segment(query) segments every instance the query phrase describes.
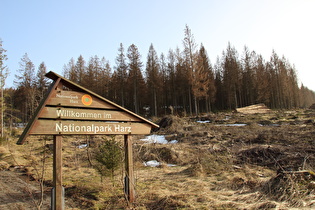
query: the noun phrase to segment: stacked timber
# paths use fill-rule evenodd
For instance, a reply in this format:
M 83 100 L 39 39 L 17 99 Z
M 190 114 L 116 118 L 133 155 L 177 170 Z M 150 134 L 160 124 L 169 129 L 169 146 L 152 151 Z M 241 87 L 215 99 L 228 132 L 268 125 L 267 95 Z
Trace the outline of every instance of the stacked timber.
M 240 108 L 237 108 L 236 111 L 240 113 L 247 114 L 265 113 L 268 113 L 272 111 L 264 104 L 255 104 L 257 105 L 253 105 Z
M 308 108 L 311 109 L 315 109 L 315 103 L 313 104 Z

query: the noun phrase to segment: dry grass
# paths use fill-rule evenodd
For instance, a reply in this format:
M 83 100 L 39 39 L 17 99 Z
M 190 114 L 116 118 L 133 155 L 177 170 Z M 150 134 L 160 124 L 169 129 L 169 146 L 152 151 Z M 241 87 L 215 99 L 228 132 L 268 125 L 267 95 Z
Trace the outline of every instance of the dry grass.
M 295 179 L 288 177 L 279 178 L 277 170 L 293 166 L 295 171 L 300 167 L 314 172 L 315 154 L 314 142 L 315 127 L 312 123 L 314 118 L 313 112 L 304 112 L 300 110 L 296 112 L 278 112 L 265 114 L 247 115 L 227 113 L 213 114 L 204 117 L 212 123 L 196 123 L 197 119 L 169 117 L 172 123 L 155 133 L 160 134 L 165 134 L 169 140 L 177 139 L 179 144 L 146 144 L 138 139 L 143 137 L 134 137 L 134 148 L 136 188 L 137 198 L 132 207 L 136 209 L 238 209 L 300 208 L 304 207 L 313 208 L 315 204 L 314 185 L 314 180 Z M 66 188 L 67 207 L 81 209 L 128 209 L 123 190 L 123 165 L 116 171 L 114 180 L 107 176 L 102 183 L 100 176 L 92 166 L 88 157 L 102 140 L 101 138 L 90 139 L 80 136 L 63 138 L 63 183 Z M 0 164 L 5 169 L 11 166 L 23 165 L 26 173 L 37 179 L 39 170 L 45 159 L 45 171 L 44 178 L 48 189 L 52 182 L 52 151 L 50 147 L 51 140 L 42 140 L 31 138 L 25 145 L 19 146 L 15 144 L 17 138 L 10 138 L 7 144 L 0 146 Z M 142 162 L 156 160 L 163 164 L 159 167 L 145 167 Z M 216 126 L 218 124 L 231 124 L 234 123 L 245 123 L 249 126 L 237 127 Z M 78 149 L 78 145 L 89 143 L 89 148 Z M 122 143 L 123 139 L 120 135 L 116 140 Z M 169 168 L 168 163 L 177 165 Z M 278 123 L 280 126 L 271 126 Z

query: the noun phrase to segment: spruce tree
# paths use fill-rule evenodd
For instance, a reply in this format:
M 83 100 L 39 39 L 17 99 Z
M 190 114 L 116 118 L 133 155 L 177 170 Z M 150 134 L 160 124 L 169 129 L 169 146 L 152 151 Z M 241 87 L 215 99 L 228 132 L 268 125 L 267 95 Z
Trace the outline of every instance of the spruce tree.
M 17 106 L 18 106 L 21 111 L 22 117 L 23 122 L 27 122 L 33 114 L 38 105 L 37 102 L 36 97 L 37 91 L 36 87 L 35 66 L 28 56 L 28 55 L 29 54 L 25 53 L 20 62 L 20 67 L 15 76 L 16 78 L 14 82 L 17 87 L 17 90 L 15 98 Z
M 120 166 L 122 159 L 122 154 L 119 143 L 116 141 L 114 136 L 112 136 L 112 137 L 108 139 L 104 139 L 103 143 L 100 145 L 95 153 L 95 160 L 99 163 L 95 165 L 96 169 L 97 169 L 101 176 L 101 181 L 103 180 L 103 176 L 110 175 L 113 182 L 114 173 L 116 169 Z
M 153 115 L 157 117 L 158 112 L 157 107 L 158 109 L 158 98 L 160 86 L 160 84 L 162 81 L 159 74 L 160 74 L 159 69 L 159 62 L 157 54 L 153 46 L 153 44 L 151 44 L 149 50 L 147 58 L 146 69 L 146 75 L 149 94 L 150 103 L 151 108 L 153 108 Z
M 114 83 L 113 88 L 114 91 L 111 93 L 115 93 L 113 97 L 116 102 L 124 107 L 125 105 L 126 90 L 127 76 L 127 70 L 126 57 L 124 52 L 124 48 L 122 43 L 120 43 L 120 47 L 118 49 L 118 54 L 116 57 L 116 65 L 114 68 L 113 78 L 112 78 Z
M 131 100 L 129 100 L 129 104 L 130 108 L 132 108 L 135 113 L 139 114 L 140 112 L 140 108 L 143 104 L 144 106 L 145 96 L 145 84 L 143 76 L 141 70 L 142 67 L 141 56 L 136 45 L 132 44 L 128 49 L 128 52 L 127 56 L 129 61 L 128 64 L 128 72 L 129 70 L 128 79 L 128 84 L 129 96 L 132 96 Z
M 184 48 L 184 52 L 185 66 L 188 76 L 189 85 L 190 85 L 188 93 L 190 115 L 192 115 L 192 100 L 191 96 L 193 79 L 195 77 L 195 73 L 196 69 L 195 68 L 197 57 L 197 45 L 195 42 L 194 37 L 192 33 L 190 28 L 186 24 L 184 31 L 185 36 L 183 42 Z M 197 98 L 198 97 L 194 96 L 195 110 L 196 114 L 198 113 L 197 106 Z
M 7 59 L 7 55 L 5 54 L 6 50 L 5 50 L 2 45 L 2 41 L 0 38 L 0 79 L 1 97 L 1 137 L 3 137 L 4 119 L 5 106 L 4 99 L 4 90 L 5 82 L 8 76 L 9 72 L 7 67 L 4 63 Z

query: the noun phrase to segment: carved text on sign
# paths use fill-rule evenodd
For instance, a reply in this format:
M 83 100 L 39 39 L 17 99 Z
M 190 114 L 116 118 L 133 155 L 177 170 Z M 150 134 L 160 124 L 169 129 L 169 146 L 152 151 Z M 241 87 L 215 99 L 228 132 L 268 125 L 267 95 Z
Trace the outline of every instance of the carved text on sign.
M 79 108 L 59 107 L 54 107 L 48 106 L 50 107 L 44 107 L 41 112 L 39 116 L 39 119 L 56 119 L 83 120 L 104 121 L 116 121 L 139 122 L 140 120 L 131 114 L 117 110 L 99 109 L 89 109 L 78 107 Z
M 59 91 L 54 91 L 51 96 L 47 100 L 47 105 L 55 106 L 68 107 L 73 107 L 92 108 L 96 108 L 113 109 L 117 109 L 117 106 L 113 105 L 113 104 L 103 100 L 90 94 L 85 93 L 83 92 L 73 91 L 57 90 Z
M 52 134 L 73 135 L 77 134 L 94 135 L 98 135 L 107 134 L 111 135 L 126 134 L 145 134 L 149 133 L 151 129 L 150 125 L 144 123 L 114 122 L 90 121 L 63 120 L 58 121 L 52 120 L 43 120 L 45 119 L 36 121 L 34 125 L 37 129 L 31 131 L 30 134 L 42 134 L 40 135 L 48 134 Z
M 86 112 L 70 110 L 61 109 L 57 109 L 56 112 L 57 117 L 63 117 L 78 118 L 82 119 L 87 118 L 92 119 L 90 118 L 99 119 L 111 119 L 112 117 L 112 115 L 108 113 L 104 112 L 102 113 L 90 112 Z
M 56 97 L 59 98 L 64 98 L 69 99 L 69 102 L 72 103 L 76 104 L 79 103 L 79 99 L 78 101 L 79 97 L 76 95 L 70 95 L 56 94 Z
M 122 132 L 131 133 L 132 131 L 132 127 L 130 126 L 124 126 L 117 124 L 118 125 L 113 124 L 115 125 L 106 124 L 108 125 L 97 125 L 93 124 L 87 125 L 77 125 L 73 123 L 72 124 L 64 123 L 57 123 L 55 124 L 56 128 L 56 132 L 66 133 L 71 132 L 69 133 L 75 132 L 80 133 L 85 132 L 97 134 L 100 133 L 113 133 Z

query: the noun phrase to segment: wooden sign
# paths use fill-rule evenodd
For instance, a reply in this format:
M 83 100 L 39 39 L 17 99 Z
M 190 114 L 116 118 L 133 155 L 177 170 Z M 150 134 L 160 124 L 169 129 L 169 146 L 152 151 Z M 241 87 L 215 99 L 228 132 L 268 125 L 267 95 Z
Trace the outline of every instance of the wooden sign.
M 112 135 L 131 134 L 149 134 L 152 127 L 158 127 L 157 125 L 142 117 L 84 88 L 50 71 L 46 76 L 54 80 L 55 81 L 38 108 L 34 117 L 28 124 L 17 143 L 22 145 L 28 135 L 73 135 L 77 134 L 88 135 L 101 135 L 108 134 Z
M 53 210 L 63 210 L 62 181 L 62 135 L 124 135 L 125 153 L 125 166 L 126 170 L 125 185 L 126 187 L 125 192 L 130 204 L 134 201 L 135 197 L 134 186 L 133 168 L 132 147 L 132 134 L 149 134 L 152 128 L 159 126 L 142 117 L 80 86 L 64 78 L 53 72 L 49 72 L 46 76 L 54 81 L 46 95 L 41 102 L 34 115 L 27 125 L 19 139 L 17 144 L 23 144 L 26 139 L 29 135 L 53 135 L 53 143 L 54 147 L 53 164 L 54 201 Z

